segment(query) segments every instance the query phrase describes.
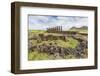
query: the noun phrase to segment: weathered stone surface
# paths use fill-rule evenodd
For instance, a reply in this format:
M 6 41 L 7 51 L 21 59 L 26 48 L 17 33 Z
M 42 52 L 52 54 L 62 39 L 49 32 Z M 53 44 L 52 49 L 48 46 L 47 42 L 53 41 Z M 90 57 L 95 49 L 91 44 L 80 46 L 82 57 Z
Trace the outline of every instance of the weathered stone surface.
M 86 51 L 85 51 L 87 48 L 87 41 L 82 41 L 84 42 L 80 42 L 76 48 L 66 48 L 58 46 L 55 44 L 50 43 L 49 45 L 44 44 L 35 46 L 32 46 L 31 43 L 28 45 L 31 45 L 31 47 L 28 48 L 33 51 L 35 50 L 33 49 L 37 49 L 38 52 L 42 52 L 46 53 L 50 55 L 57 56 L 57 58 L 61 58 L 59 57 L 64 58 L 66 57 L 64 56 L 71 55 L 72 55 L 76 57 L 77 58 L 83 58 L 86 53 Z

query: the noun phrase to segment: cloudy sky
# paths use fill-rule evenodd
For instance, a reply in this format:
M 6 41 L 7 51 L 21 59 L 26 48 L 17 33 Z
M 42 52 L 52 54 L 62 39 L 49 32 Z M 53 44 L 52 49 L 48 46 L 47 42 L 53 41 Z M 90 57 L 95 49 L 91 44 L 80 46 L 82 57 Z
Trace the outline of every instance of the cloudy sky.
M 76 27 L 87 26 L 88 24 L 88 17 L 73 16 L 44 16 L 40 15 L 42 16 L 34 15 L 29 15 L 28 18 L 29 23 L 28 21 L 29 25 L 28 23 L 29 27 L 29 30 L 45 30 L 49 27 L 62 26 L 63 31 L 64 30 L 67 30 L 74 26 Z

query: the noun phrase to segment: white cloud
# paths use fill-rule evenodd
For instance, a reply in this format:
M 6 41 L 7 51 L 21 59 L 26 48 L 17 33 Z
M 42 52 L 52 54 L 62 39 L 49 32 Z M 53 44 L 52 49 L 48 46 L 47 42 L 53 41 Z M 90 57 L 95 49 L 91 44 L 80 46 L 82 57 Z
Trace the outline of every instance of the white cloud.
M 35 29 L 40 30 L 46 30 L 47 27 L 61 26 L 62 26 L 63 30 L 66 30 L 74 26 L 76 27 L 87 26 L 88 22 L 88 18 L 86 17 L 82 17 L 68 16 L 38 16 L 33 15 L 29 16 L 29 29 L 33 29 L 37 30 Z

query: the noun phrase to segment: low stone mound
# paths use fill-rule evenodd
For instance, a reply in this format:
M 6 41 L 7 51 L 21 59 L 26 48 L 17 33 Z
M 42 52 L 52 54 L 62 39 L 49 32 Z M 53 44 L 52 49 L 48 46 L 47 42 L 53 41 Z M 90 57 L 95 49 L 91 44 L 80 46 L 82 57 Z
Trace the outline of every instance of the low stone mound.
M 48 45 L 44 44 L 40 45 L 37 45 L 29 47 L 29 50 L 33 51 L 37 51 L 41 53 L 47 53 L 48 55 L 52 55 L 56 57 L 56 56 L 62 58 L 66 58 L 66 56 L 71 55 L 72 55 L 76 58 L 84 58 L 87 54 L 87 49 L 86 51 L 87 47 L 87 42 L 83 41 L 79 43 L 76 47 L 77 48 L 72 48 L 68 47 L 68 48 L 58 46 L 57 44 L 53 44 L 51 43 Z M 30 43 L 30 45 L 31 45 L 31 44 Z

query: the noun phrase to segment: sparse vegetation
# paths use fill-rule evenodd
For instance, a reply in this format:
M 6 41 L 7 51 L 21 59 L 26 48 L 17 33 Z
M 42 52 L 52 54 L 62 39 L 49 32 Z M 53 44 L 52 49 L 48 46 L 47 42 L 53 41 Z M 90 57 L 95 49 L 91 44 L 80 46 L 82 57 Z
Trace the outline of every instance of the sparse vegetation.
M 37 51 L 32 52 L 32 51 L 28 53 L 28 59 L 31 60 L 48 60 L 49 59 L 49 55 L 45 53 L 40 53 Z
M 56 52 L 54 53 L 53 51 L 53 54 L 51 54 L 44 52 L 39 52 L 40 50 L 36 48 L 33 48 L 34 45 L 35 47 L 38 46 L 44 46 L 44 45 L 48 46 L 50 45 L 48 44 L 53 44 L 49 46 L 52 46 L 59 47 L 59 48 L 66 49 L 68 48 L 74 50 L 76 49 L 77 52 L 77 48 L 81 49 L 78 47 L 80 43 L 77 39 L 75 39 L 72 37 L 70 37 L 66 36 L 65 39 L 66 40 L 64 40 L 59 37 L 56 39 L 52 39 L 48 40 L 50 39 L 44 40 L 42 40 L 39 36 L 39 34 L 43 34 L 45 36 L 46 34 L 46 36 L 50 35 L 53 36 L 51 35 L 56 36 L 62 36 L 62 34 L 60 33 L 49 33 L 45 31 L 41 30 L 29 30 L 28 36 L 28 40 L 30 41 L 28 41 L 30 45 L 28 47 L 33 47 L 31 49 L 29 48 L 28 53 L 28 60 L 48 60 L 63 59 L 70 59 L 81 58 L 79 57 L 83 58 L 87 58 L 88 56 L 87 52 L 87 48 L 86 47 L 85 52 L 82 53 L 83 55 L 78 56 L 74 54 L 66 54 L 66 56 L 63 52 L 60 56 L 60 54 Z M 85 27 L 84 26 L 85 30 L 84 28 L 82 32 L 82 29 L 77 29 L 73 28 L 69 30 L 71 31 L 76 31 L 80 33 L 87 33 L 87 31 Z M 63 53 L 64 56 L 62 56 Z M 72 52 L 74 52 L 73 50 Z

